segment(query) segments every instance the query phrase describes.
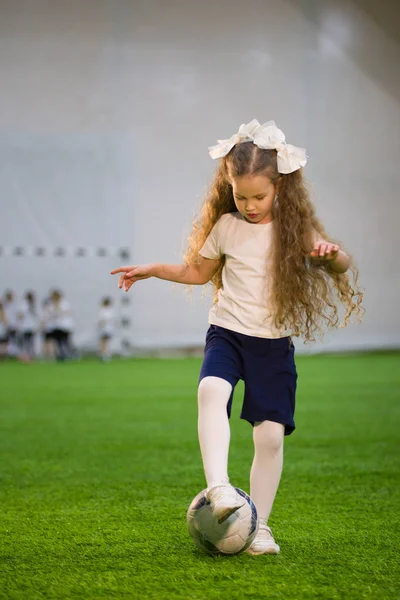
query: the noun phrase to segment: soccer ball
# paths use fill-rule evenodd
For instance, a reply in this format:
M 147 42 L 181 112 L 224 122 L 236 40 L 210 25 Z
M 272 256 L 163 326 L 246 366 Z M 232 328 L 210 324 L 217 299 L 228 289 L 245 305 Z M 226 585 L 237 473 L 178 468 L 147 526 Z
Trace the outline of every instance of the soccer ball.
M 235 488 L 238 493 L 246 500 L 245 504 L 223 522 L 219 524 L 211 509 L 210 503 L 206 499 L 206 490 L 201 491 L 192 501 L 187 512 L 187 524 L 189 532 L 196 546 L 209 554 L 237 554 L 250 546 L 256 536 L 258 528 L 257 513 L 255 506 L 250 497 L 241 489 Z

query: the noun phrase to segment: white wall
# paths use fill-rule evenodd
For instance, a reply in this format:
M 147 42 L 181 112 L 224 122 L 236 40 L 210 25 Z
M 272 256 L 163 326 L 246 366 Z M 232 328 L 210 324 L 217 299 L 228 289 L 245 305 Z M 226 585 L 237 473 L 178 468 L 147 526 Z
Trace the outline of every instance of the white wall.
M 310 158 L 306 173 L 312 185 L 318 209 L 330 232 L 344 242 L 359 264 L 362 284 L 366 287 L 364 324 L 328 336 L 325 348 L 397 347 L 400 337 L 398 258 L 396 239 L 400 214 L 398 192 L 400 185 L 400 44 L 395 25 L 400 15 L 394 1 L 374 14 L 374 3 L 340 0 L 250 0 L 236 5 L 230 0 L 126 0 L 53 2 L 42 0 L 1 0 L 0 5 L 0 246 L 67 246 L 71 253 L 78 246 L 106 246 L 115 255 L 122 246 L 130 249 L 132 262 L 179 262 L 185 236 L 215 166 L 206 149 L 218 138 L 231 136 L 243 121 L 275 119 L 291 143 L 307 147 Z M 106 293 L 113 295 L 119 307 L 121 296 L 108 272 L 120 263 L 120 258 L 11 258 L 0 256 L 0 292 L 9 286 L 21 294 L 30 287 L 42 294 L 55 285 L 63 289 L 74 305 L 77 326 L 76 339 L 79 344 L 93 344 L 97 300 Z M 131 315 L 132 327 L 123 332 L 136 347 L 203 343 L 210 297 L 202 298 L 198 290 L 189 303 L 183 291 L 161 281 L 145 281 L 131 290 L 131 306 L 117 309 Z

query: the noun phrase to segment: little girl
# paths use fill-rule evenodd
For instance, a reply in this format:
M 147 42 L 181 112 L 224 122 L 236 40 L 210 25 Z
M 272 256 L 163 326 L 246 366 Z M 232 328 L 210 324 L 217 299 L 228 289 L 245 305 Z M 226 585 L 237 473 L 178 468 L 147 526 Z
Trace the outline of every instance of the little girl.
M 60 291 L 54 290 L 51 294 L 49 308 L 49 316 L 52 322 L 54 328 L 51 335 L 55 343 L 56 351 L 56 357 L 58 361 L 65 361 L 73 358 L 74 352 L 71 341 L 71 337 L 73 329 L 74 323 L 72 316 L 71 308 L 69 302 L 65 299 Z
M 3 303 L 3 309 L 7 323 L 7 330 L 6 334 L 7 340 L 7 351 L 8 357 L 16 358 L 19 354 L 19 335 L 18 328 L 17 307 L 17 303 L 14 294 L 10 289 L 5 292 Z
M 111 298 L 106 297 L 101 300 L 101 306 L 98 315 L 99 350 L 99 358 L 105 363 L 111 359 L 110 344 L 114 331 L 114 315 L 112 307 L 112 302 Z
M 30 291 L 26 293 L 17 314 L 19 320 L 20 342 L 20 360 L 23 362 L 27 362 L 32 361 L 35 357 L 35 341 L 36 333 L 39 327 L 39 320 L 36 307 L 36 300 L 34 292 Z
M 297 377 L 292 337 L 301 335 L 309 342 L 324 325 L 339 327 L 339 304 L 344 308 L 344 326 L 352 313 L 360 313 L 361 294 L 357 286 L 357 274 L 348 255 L 329 239 L 310 202 L 301 171 L 307 161 L 305 150 L 286 144 L 283 132 L 271 121 L 262 125 L 254 120 L 239 129 L 238 133 L 210 148 L 211 157 L 220 160 L 212 185 L 190 238 L 184 265 L 152 264 L 117 268 L 111 274 L 121 273 L 118 286 L 126 291 L 137 281 L 152 277 L 189 285 L 203 285 L 211 281 L 216 291 L 215 303 L 211 310 L 198 392 L 198 433 L 207 485 L 207 500 L 221 523 L 244 503 L 228 479 L 228 455 L 230 439 L 229 417 L 234 389 L 239 379 L 245 380 L 245 391 L 241 417 L 252 424 L 255 453 L 250 475 L 250 494 L 256 506 L 259 519 L 258 534 L 248 551 L 252 554 L 276 554 L 280 551 L 267 524 L 281 477 L 283 461 L 283 439 L 294 431 L 295 394 Z M 354 288 L 345 272 L 349 269 L 354 273 Z

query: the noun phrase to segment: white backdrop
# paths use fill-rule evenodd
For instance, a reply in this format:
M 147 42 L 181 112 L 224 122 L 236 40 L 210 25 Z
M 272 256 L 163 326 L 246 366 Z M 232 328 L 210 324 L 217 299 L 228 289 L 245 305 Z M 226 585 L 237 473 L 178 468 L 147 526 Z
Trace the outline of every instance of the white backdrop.
M 119 248 L 129 248 L 131 262 L 180 262 L 184 239 L 215 167 L 206 150 L 218 138 L 230 137 L 243 121 L 275 119 L 291 143 L 307 147 L 310 160 L 305 172 L 311 183 L 318 210 L 330 233 L 342 240 L 356 259 L 366 291 L 364 324 L 328 336 L 323 348 L 338 349 L 399 346 L 400 334 L 397 230 L 400 219 L 400 75 L 399 10 L 396 3 L 384 2 L 375 13 L 374 2 L 309 0 L 251 0 L 237 4 L 229 0 L 107 0 L 102 1 L 0 0 L 0 246 L 0 293 L 11 287 L 19 296 L 30 287 L 43 296 L 52 286 L 60 287 L 71 301 L 75 312 L 77 344 L 89 346 L 94 343 L 97 305 L 104 293 L 115 297 L 118 313 L 131 317 L 119 333 L 137 347 L 193 345 L 203 343 L 211 297 L 202 298 L 197 290 L 192 301 L 169 283 L 151 280 L 139 284 L 130 291 L 130 305 L 121 305 L 122 294 L 108 273 L 111 268 L 120 264 Z M 30 247 L 45 246 L 49 255 L 59 246 L 69 249 L 66 257 L 9 256 L 15 246 Z M 77 248 L 106 248 L 108 257 L 75 257 Z

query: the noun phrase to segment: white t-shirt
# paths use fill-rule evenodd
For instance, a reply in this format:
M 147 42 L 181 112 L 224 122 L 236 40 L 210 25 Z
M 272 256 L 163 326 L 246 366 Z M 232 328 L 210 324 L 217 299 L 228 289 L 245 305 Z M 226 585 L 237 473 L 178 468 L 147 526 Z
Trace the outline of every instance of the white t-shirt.
M 40 316 L 40 320 L 41 328 L 43 332 L 47 333 L 51 332 L 54 328 L 53 317 L 52 311 L 50 303 L 46 303 L 42 308 L 42 311 Z
M 36 313 L 31 311 L 30 304 L 25 300 L 21 302 L 21 303 L 19 308 L 17 312 L 19 319 L 19 327 L 20 331 L 25 332 L 31 331 L 33 332 L 37 331 L 39 322 L 38 317 Z
M 70 306 L 68 301 L 62 298 L 59 303 L 51 301 L 49 305 L 50 319 L 53 325 L 54 329 L 58 329 L 70 332 L 72 332 L 74 325 Z
M 114 330 L 114 312 L 112 308 L 108 306 L 104 306 L 100 308 L 98 318 L 98 323 L 99 331 L 100 335 L 112 335 Z
M 211 309 L 209 315 L 209 323 L 216 325 L 250 336 L 265 338 L 279 338 L 288 336 L 292 333 L 284 327 L 277 328 L 274 323 L 271 295 L 272 287 L 272 261 L 271 256 L 273 224 L 255 224 L 247 222 L 239 212 L 224 214 L 215 225 L 200 252 L 203 257 L 211 259 L 226 258 L 222 274 L 223 287 L 218 290 L 218 301 Z
M 4 301 L 3 307 L 6 317 L 8 324 L 8 329 L 12 330 L 16 330 L 18 328 L 17 309 L 17 303 L 13 300 L 12 302 L 8 302 Z

